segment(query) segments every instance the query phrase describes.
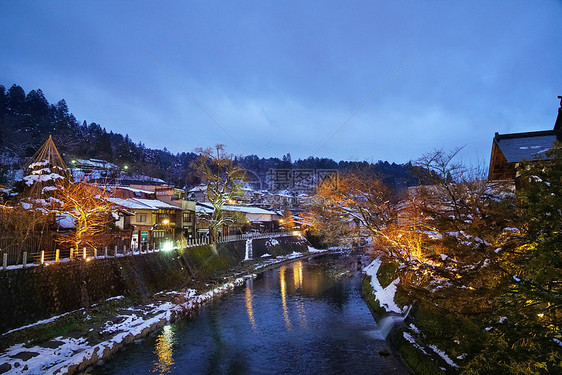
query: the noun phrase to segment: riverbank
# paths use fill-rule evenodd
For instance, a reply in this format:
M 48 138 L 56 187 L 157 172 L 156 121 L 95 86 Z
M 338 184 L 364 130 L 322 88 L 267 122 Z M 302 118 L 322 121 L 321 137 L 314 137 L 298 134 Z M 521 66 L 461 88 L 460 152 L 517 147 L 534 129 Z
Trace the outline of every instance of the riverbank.
M 19 269 L 0 270 L 0 333 L 57 315 L 98 304 L 112 297 L 123 296 L 135 302 L 143 302 L 162 290 L 170 290 L 188 287 L 200 289 L 201 283 L 213 281 L 228 271 L 238 267 L 245 262 L 247 249 L 253 252 L 249 258 L 259 259 L 267 254 L 274 257 L 307 250 L 308 242 L 302 237 L 278 233 L 266 238 L 247 239 L 209 245 L 204 245 L 166 251 L 148 252 L 135 255 L 102 256 L 94 259 L 76 257 L 72 260 L 66 259 L 58 263 L 38 265 Z
M 459 366 L 454 361 L 465 358 L 466 354 L 462 354 L 461 341 L 450 339 L 456 347 L 452 352 L 457 355 L 454 360 L 447 354 L 451 352 L 450 345 L 443 350 L 443 342 L 430 342 L 424 333 L 429 330 L 446 330 L 452 324 L 461 322 L 450 322 L 436 310 L 427 311 L 427 306 L 406 306 L 407 297 L 401 294 L 397 286 L 400 280 L 395 278 L 396 264 L 384 263 L 376 259 L 363 269 L 365 275 L 362 286 L 362 295 L 375 319 L 381 328 L 384 337 L 392 349 L 400 358 L 406 367 L 413 373 L 419 375 L 450 374 L 456 374 Z M 444 338 L 449 335 L 442 334 Z
M 9 331 L 1 336 L 3 352 L 0 356 L 0 373 L 13 374 L 70 374 L 87 370 L 87 368 L 107 358 L 130 343 L 140 339 L 170 322 L 193 314 L 197 307 L 215 297 L 225 293 L 260 273 L 296 259 L 320 255 L 328 253 L 310 248 L 308 252 L 274 256 L 269 253 L 264 253 L 256 260 L 244 262 L 219 275 L 215 273 L 209 275 L 205 280 L 180 289 L 156 293 L 148 300 L 141 304 L 135 304 L 131 298 L 126 296 L 117 296 L 111 297 L 98 304 L 68 312 L 33 324 Z M 269 250 L 273 250 L 280 244 L 270 243 Z

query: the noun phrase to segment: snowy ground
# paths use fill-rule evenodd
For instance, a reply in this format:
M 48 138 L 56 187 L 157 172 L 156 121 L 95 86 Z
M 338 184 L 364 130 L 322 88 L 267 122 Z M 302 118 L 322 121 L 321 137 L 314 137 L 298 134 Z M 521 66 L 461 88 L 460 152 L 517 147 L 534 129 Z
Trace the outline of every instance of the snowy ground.
M 378 258 L 371 262 L 368 266 L 364 268 L 363 272 L 371 278 L 370 284 L 373 289 L 375 296 L 381 307 L 385 308 L 386 311 L 398 314 L 402 314 L 406 312 L 406 309 L 402 309 L 395 303 L 394 299 L 398 283 L 401 280 L 398 278 L 390 283 L 387 287 L 383 288 L 378 279 L 377 273 L 382 263 L 382 261 Z
M 391 282 L 387 287 L 383 288 L 378 279 L 377 274 L 382 262 L 378 257 L 370 263 L 363 271 L 366 275 L 370 277 L 370 284 L 376 299 L 389 315 L 383 318 L 378 322 L 383 338 L 385 338 L 389 331 L 396 322 L 404 321 L 407 316 L 409 311 L 409 307 L 400 308 L 394 300 L 398 284 L 400 280 L 398 278 Z M 446 364 L 452 368 L 458 368 L 458 365 L 442 350 L 435 345 L 429 344 L 422 344 L 426 338 L 424 334 L 411 322 L 409 325 L 403 328 L 402 336 L 407 341 L 424 354 L 433 359 L 432 351 L 443 360 Z M 446 371 L 445 367 L 440 369 Z M 463 359 L 461 355 L 458 359 Z
M 306 257 L 327 251 L 309 248 L 309 253 L 294 253 L 273 258 L 262 258 L 253 267 L 253 271 L 247 273 L 205 292 L 189 289 L 158 293 L 150 304 L 119 309 L 117 315 L 110 317 L 102 324 L 92 324 L 90 331 L 97 330 L 103 341 L 93 344 L 88 341 L 85 334 L 54 337 L 46 342 L 32 346 L 21 343 L 13 345 L 0 354 L 0 374 L 67 374 L 83 370 L 115 352 L 122 347 L 183 316 L 191 314 L 197 307 L 216 296 L 223 294 L 244 283 L 246 279 L 256 277 L 255 272 L 276 264 L 301 257 Z M 57 316 L 6 332 L 0 338 L 5 338 L 11 334 L 42 325 L 49 324 L 69 314 L 76 314 L 86 320 L 90 319 L 89 309 L 80 309 Z M 122 295 L 110 298 L 106 302 L 122 299 Z

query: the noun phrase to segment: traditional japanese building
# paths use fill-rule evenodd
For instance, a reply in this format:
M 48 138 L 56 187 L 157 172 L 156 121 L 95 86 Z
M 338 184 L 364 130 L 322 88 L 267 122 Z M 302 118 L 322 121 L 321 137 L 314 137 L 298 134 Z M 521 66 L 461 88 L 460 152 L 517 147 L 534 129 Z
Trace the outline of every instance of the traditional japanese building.
M 131 214 L 127 224 L 130 225 L 131 235 L 131 248 L 143 248 L 147 246 L 161 248 L 163 243 L 167 241 L 175 241 L 181 233 L 182 217 L 182 209 L 178 207 L 156 199 L 130 198 L 112 198 L 113 203 Z
M 561 105 L 558 110 L 558 114 L 553 130 L 503 134 L 495 133 L 492 145 L 492 150 L 488 176 L 488 180 L 504 180 L 515 181 L 517 168 L 520 162 L 524 160 L 532 160 L 543 155 L 545 151 L 552 147 L 555 141 L 562 141 L 562 96 L 558 96 L 561 101 Z

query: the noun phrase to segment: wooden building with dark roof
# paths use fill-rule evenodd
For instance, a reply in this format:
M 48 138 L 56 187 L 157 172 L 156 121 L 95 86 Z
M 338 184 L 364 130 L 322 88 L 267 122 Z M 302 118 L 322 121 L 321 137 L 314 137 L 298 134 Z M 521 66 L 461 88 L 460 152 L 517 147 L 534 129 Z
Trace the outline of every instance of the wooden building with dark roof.
M 558 96 L 561 101 L 560 106 L 554 128 L 551 130 L 517 133 L 503 134 L 496 133 L 493 140 L 489 171 L 488 180 L 515 180 L 517 167 L 520 162 L 524 160 L 532 160 L 543 155 L 548 149 L 552 147 L 555 141 L 562 141 L 562 96 Z

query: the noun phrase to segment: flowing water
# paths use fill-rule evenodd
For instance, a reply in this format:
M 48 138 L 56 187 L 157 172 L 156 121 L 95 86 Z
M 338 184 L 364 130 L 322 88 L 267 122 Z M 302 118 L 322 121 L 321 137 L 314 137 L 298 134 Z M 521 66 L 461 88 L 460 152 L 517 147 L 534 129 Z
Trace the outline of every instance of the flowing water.
M 408 374 L 403 366 L 390 351 L 360 293 L 361 276 L 352 258 L 343 256 L 298 261 L 267 272 L 230 293 L 203 306 L 195 317 L 169 325 L 137 344 L 132 344 L 102 365 L 92 369 L 91 374 L 352 374 Z

